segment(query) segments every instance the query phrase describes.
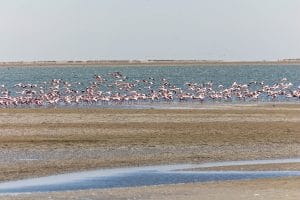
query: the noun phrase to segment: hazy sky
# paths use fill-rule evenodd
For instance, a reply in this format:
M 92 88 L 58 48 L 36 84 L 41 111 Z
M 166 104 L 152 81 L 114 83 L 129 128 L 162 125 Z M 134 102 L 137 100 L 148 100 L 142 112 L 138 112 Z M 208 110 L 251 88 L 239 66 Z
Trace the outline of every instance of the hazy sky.
M 19 60 L 77 60 L 100 59 L 212 59 L 235 60 L 275 60 L 283 58 L 300 58 L 300 0 L 0 0 L 0 61 Z

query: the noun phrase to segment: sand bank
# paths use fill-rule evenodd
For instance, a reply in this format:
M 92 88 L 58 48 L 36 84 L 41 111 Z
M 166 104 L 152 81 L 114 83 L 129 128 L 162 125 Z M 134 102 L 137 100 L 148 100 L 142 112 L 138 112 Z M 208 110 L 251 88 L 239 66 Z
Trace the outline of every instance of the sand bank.
M 74 66 L 84 67 L 93 66 L 130 66 L 181 66 L 210 65 L 222 65 L 226 66 L 229 65 L 233 66 L 238 65 L 299 65 L 300 61 L 298 58 L 293 60 L 271 61 L 237 61 L 207 60 L 85 60 L 55 61 L 56 60 L 50 61 L 20 61 L 0 62 L 0 67 L 59 67 Z
M 258 159 L 299 157 L 300 153 L 300 123 L 299 105 L 259 106 L 234 106 L 224 109 L 219 107 L 215 109 L 162 110 L 144 109 L 136 110 L 118 109 L 0 109 L 0 177 L 1 181 L 10 180 L 84 170 L 111 167 L 147 165 L 177 163 L 197 163 L 213 161 Z

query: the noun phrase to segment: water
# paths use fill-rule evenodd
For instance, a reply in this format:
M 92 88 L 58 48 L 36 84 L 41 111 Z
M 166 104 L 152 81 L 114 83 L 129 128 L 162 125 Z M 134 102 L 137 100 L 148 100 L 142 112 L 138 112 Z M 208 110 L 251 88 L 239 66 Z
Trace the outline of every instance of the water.
M 263 164 L 288 163 L 295 162 L 299 163 L 300 159 L 295 158 L 296 159 L 259 160 L 245 161 L 238 161 L 222 162 L 198 164 L 186 164 L 170 165 L 152 166 L 127 168 L 107 169 L 88 171 L 37 178 L 0 183 L 0 194 L 14 194 L 38 192 L 60 191 L 71 190 L 92 189 L 124 187 L 130 187 L 156 185 L 167 184 L 190 183 L 199 182 L 252 179 L 265 178 L 272 178 L 283 177 L 300 176 L 300 171 L 193 171 L 192 168 L 200 168 L 224 166 L 236 166 L 254 164 Z
M 90 84 L 90 82 L 96 80 L 92 77 L 96 74 L 100 75 L 108 81 L 107 85 L 111 84 L 114 80 L 107 74 L 114 72 L 119 72 L 128 77 L 127 81 L 131 82 L 135 80 L 150 80 L 147 78 L 151 77 L 155 79 L 153 89 L 157 89 L 160 84 L 161 86 L 161 79 L 165 78 L 173 85 L 186 89 L 185 82 L 202 83 L 206 83 L 212 81 L 215 87 L 222 85 L 225 87 L 230 87 L 235 81 L 241 84 L 246 84 L 253 81 L 264 82 L 265 85 L 272 85 L 279 82 L 284 78 L 287 78 L 288 82 L 295 84 L 290 89 L 296 89 L 300 84 L 300 65 L 231 65 L 199 65 L 197 66 L 158 66 L 154 67 L 140 66 L 105 67 L 94 66 L 84 67 L 74 67 L 70 66 L 62 67 L 14 67 L 0 68 L 0 84 L 6 85 L 9 90 L 12 91 L 12 96 L 16 95 L 16 90 L 13 86 L 18 83 L 26 83 L 37 84 L 40 86 L 45 86 L 44 82 L 48 82 L 54 79 L 61 79 L 72 84 L 72 87 L 80 92 L 85 90 Z M 135 89 L 142 91 L 146 89 L 141 84 Z M 105 91 L 109 89 L 105 85 L 101 90 Z M 281 101 L 287 101 L 287 99 L 278 99 Z M 270 101 L 264 97 L 263 97 L 262 100 Z M 76 82 L 81 82 L 81 85 L 76 84 Z M 299 102 L 299 98 L 293 99 Z
M 267 84 L 271 85 L 279 81 L 285 77 L 291 82 L 298 86 L 300 85 L 300 65 L 283 65 L 279 66 L 265 65 L 241 65 L 237 66 L 221 65 L 201 65 L 199 66 L 171 66 L 153 67 L 141 66 L 119 67 L 99 67 L 95 66 L 85 67 L 74 67 L 70 66 L 62 67 L 14 67 L 0 68 L 0 84 L 4 84 L 10 86 L 20 82 L 41 84 L 45 81 L 49 81 L 55 78 L 66 80 L 70 82 L 74 82 L 79 81 L 83 83 L 83 86 L 88 85 L 92 79 L 93 75 L 98 74 L 105 75 L 109 73 L 118 71 L 129 77 L 129 80 L 144 79 L 151 76 L 157 80 L 164 78 L 168 79 L 172 83 L 176 85 L 183 85 L 187 82 L 193 82 L 204 83 L 209 81 L 213 81 L 217 85 L 221 84 L 228 88 L 234 81 L 241 83 L 248 83 L 252 81 L 263 81 Z

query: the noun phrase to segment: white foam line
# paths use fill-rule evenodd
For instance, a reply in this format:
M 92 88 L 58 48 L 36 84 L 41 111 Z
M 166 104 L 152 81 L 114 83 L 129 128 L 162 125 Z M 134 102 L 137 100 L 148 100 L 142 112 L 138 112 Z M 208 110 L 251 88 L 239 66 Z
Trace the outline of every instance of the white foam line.
M 232 161 L 218 162 L 199 164 L 198 166 L 199 168 L 210 167 L 217 167 L 230 166 L 234 166 L 251 165 L 268 164 L 276 164 L 293 163 L 300 163 L 300 158 L 291 158 L 287 159 L 281 159 L 263 160 L 252 160 L 236 161 Z

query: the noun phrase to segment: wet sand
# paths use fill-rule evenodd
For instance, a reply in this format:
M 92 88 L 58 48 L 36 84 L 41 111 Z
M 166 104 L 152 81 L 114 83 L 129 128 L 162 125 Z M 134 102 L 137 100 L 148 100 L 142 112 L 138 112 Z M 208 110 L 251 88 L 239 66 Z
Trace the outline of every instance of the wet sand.
M 28 177 L 33 177 L 84 170 L 112 167 L 178 163 L 198 163 L 212 161 L 241 160 L 258 159 L 300 157 L 300 104 L 279 104 L 275 106 L 271 105 L 240 105 L 220 107 L 204 107 L 200 105 L 199 109 L 168 109 L 164 110 L 148 109 L 129 110 L 125 109 L 0 109 L 0 181 L 22 179 Z M 188 185 L 153 187 L 158 195 L 170 189 L 169 196 L 177 199 L 181 198 L 176 191 L 180 188 L 188 192 L 199 187 L 206 188 L 205 184 L 186 184 Z M 299 179 L 294 179 L 286 183 L 299 185 Z M 214 193 L 218 193 L 218 188 L 228 187 L 220 183 L 211 183 L 219 185 Z M 151 193 L 152 187 L 144 187 L 145 191 Z M 234 182 L 227 185 L 235 191 Z M 294 167 L 299 168 L 293 164 L 284 168 Z M 131 188 L 139 192 L 143 192 L 136 188 Z M 279 184 L 274 179 L 274 185 Z M 120 198 L 125 195 L 122 191 Z M 255 181 L 249 181 L 254 185 Z M 95 193 L 102 193 L 102 190 Z M 86 194 L 85 191 L 79 193 Z

